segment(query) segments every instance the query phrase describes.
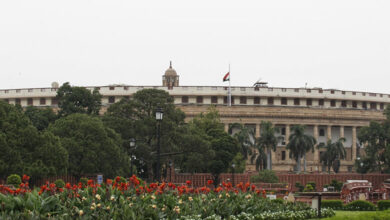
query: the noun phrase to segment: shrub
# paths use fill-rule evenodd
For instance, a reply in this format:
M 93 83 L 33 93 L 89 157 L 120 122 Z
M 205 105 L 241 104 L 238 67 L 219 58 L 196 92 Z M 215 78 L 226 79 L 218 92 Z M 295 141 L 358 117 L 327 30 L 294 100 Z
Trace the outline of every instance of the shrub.
M 65 182 L 61 179 L 58 179 L 54 182 L 57 188 L 63 188 L 65 186 Z
M 338 181 L 334 179 L 334 180 L 331 181 L 331 185 L 330 183 L 329 185 L 334 187 L 335 191 L 341 191 L 343 184 L 343 182 L 339 181 Z
M 274 171 L 270 170 L 263 170 L 258 173 L 260 174 L 251 177 L 251 182 L 255 182 L 272 183 L 277 183 L 279 182 L 279 178 L 277 176 Z
M 300 192 L 302 192 L 304 190 L 304 186 L 299 182 L 297 182 L 296 181 L 295 186 L 298 190 Z
M 80 178 L 79 182 L 82 183 L 83 187 L 86 187 L 88 183 L 88 178 L 83 177 L 81 178 Z
M 307 185 L 311 185 L 314 191 L 316 191 L 316 183 L 314 182 L 308 182 Z
M 343 208 L 343 201 L 341 200 L 322 200 L 321 205 L 321 207 L 326 208 L 330 208 L 334 210 L 339 210 Z
M 376 210 L 376 206 L 373 203 L 366 201 L 359 200 L 355 200 L 355 201 L 348 203 L 345 207 L 346 210 L 355 211 L 371 211 Z
M 284 200 L 280 198 L 275 199 L 271 200 L 272 203 L 280 204 L 284 204 Z
M 16 188 L 18 188 L 22 181 L 21 182 L 21 177 L 19 175 L 15 174 L 11 174 L 11 175 L 7 177 L 7 184 L 12 185 Z
M 378 201 L 377 205 L 379 210 L 383 210 L 390 209 L 390 200 L 381 200 L 379 201 Z
M 307 183 L 303 191 L 306 192 L 314 192 L 315 191 L 312 185 L 308 184 Z

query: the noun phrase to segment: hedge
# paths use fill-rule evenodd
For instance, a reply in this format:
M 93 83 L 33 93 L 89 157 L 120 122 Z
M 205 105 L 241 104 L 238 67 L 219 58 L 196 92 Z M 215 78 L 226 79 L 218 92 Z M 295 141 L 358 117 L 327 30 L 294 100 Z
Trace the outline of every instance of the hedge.
M 334 210 L 341 210 L 343 207 L 343 201 L 341 200 L 322 200 L 321 205 L 324 208 L 330 208 Z
M 377 202 L 377 205 L 379 210 L 383 210 L 390 209 L 390 200 L 381 200 Z
M 356 201 L 351 202 L 346 205 L 345 206 L 344 210 L 355 211 L 371 211 L 376 210 L 376 206 L 372 203 L 367 201 L 358 200 L 354 200 Z

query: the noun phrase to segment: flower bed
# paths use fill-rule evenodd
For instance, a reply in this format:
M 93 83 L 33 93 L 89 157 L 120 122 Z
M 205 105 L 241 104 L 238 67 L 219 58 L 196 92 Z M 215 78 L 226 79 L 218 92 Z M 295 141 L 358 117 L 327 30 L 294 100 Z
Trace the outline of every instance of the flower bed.
M 53 217 L 57 219 L 72 219 L 76 218 L 91 219 L 220 219 L 307 219 L 316 217 L 316 211 L 301 203 L 291 203 L 278 200 L 271 200 L 264 198 L 267 192 L 252 185 L 240 183 L 235 188 L 229 183 L 224 183 L 219 187 L 214 189 L 208 186 L 193 189 L 189 180 L 186 185 L 178 186 L 171 183 L 165 183 L 159 184 L 155 183 L 145 184 L 134 176 L 122 183 L 118 177 L 115 181 L 109 180 L 104 184 L 99 185 L 90 180 L 86 184 L 71 185 L 67 183 L 64 188 L 57 188 L 54 183 L 47 183 L 38 190 L 30 190 L 26 182 L 21 184 L 19 189 L 14 190 L 0 186 L 0 219 L 39 218 Z M 334 216 L 333 210 L 322 210 L 323 216 Z

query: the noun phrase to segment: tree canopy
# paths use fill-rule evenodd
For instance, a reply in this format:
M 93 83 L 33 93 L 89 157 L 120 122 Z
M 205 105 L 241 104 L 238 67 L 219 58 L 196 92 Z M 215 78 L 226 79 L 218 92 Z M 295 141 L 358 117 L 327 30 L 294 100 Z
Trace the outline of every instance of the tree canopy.
M 59 119 L 49 127 L 49 131 L 60 138 L 60 142 L 66 149 L 69 155 L 69 164 L 68 173 L 78 176 L 83 174 L 102 173 L 108 177 L 113 177 L 116 175 L 125 175 L 129 170 L 128 158 L 121 148 L 121 140 L 119 135 L 113 130 L 104 126 L 102 121 L 98 117 L 77 113 Z
M 102 96 L 96 88 L 92 92 L 85 87 L 81 87 L 71 86 L 67 81 L 58 89 L 56 97 L 58 101 L 58 107 L 60 108 L 59 113 L 60 116 L 66 116 L 75 113 L 83 113 L 95 115 L 98 115 L 101 107 L 101 100 Z

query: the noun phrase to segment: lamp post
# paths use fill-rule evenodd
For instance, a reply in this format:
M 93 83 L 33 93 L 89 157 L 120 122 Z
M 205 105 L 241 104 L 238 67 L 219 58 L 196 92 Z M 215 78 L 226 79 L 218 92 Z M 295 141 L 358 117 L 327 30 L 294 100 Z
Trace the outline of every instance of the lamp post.
M 131 138 L 129 142 L 131 154 L 130 155 L 130 169 L 131 167 L 130 175 L 133 176 L 133 157 L 134 157 L 132 153 L 132 150 L 135 149 L 136 149 L 136 139 L 132 138 Z
M 233 162 L 231 166 L 232 166 L 232 184 L 234 188 L 235 182 L 234 174 L 235 172 L 235 165 Z
M 157 160 L 156 173 L 155 180 L 159 181 L 160 182 L 161 175 L 160 174 L 160 156 L 161 140 L 160 142 L 161 136 L 161 122 L 163 118 L 163 109 L 159 107 L 159 108 L 156 109 L 156 119 L 158 123 L 157 136 Z
M 357 157 L 358 164 L 360 169 L 361 178 L 363 181 L 363 172 L 364 174 L 363 167 L 364 165 L 363 160 L 362 162 L 360 157 Z

